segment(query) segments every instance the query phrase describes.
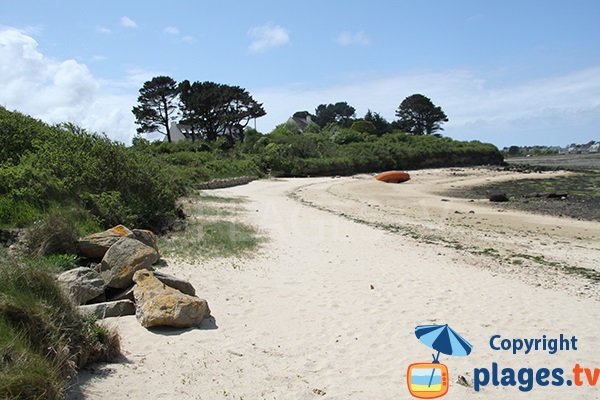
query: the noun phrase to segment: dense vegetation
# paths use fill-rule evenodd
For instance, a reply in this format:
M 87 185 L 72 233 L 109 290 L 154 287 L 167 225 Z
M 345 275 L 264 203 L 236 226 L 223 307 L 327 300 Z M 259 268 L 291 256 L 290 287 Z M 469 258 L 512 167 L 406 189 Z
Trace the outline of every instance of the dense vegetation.
M 0 226 L 25 226 L 56 211 L 75 222 L 81 233 L 121 223 L 160 231 L 168 227 L 177 214 L 176 199 L 199 183 L 212 179 L 249 175 L 297 176 L 342 175 L 391 169 L 405 169 L 499 163 L 503 159 L 495 146 L 478 142 L 462 142 L 434 135 L 410 135 L 396 131 L 379 135 L 371 123 L 354 123 L 352 128 L 342 128 L 332 123 L 322 129 L 314 125 L 304 133 L 292 123 L 281 124 L 266 136 L 247 128 L 243 140 L 232 143 L 225 138 L 174 143 L 152 142 L 138 138 L 128 147 L 70 124 L 51 126 L 22 114 L 0 109 Z
M 161 163 L 152 155 L 134 150 L 100 135 L 90 134 L 73 125 L 50 126 L 27 116 L 0 108 L 0 225 L 22 227 L 56 210 L 68 216 L 84 231 L 94 230 L 100 227 L 121 223 L 152 228 L 164 227 L 176 214 L 175 201 L 183 190 L 169 177 L 169 165 Z

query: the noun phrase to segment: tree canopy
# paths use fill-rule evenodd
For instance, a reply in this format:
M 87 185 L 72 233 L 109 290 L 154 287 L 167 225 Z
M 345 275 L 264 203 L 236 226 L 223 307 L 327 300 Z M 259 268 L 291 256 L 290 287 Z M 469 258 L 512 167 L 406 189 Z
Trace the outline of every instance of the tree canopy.
M 182 122 L 192 125 L 192 130 L 201 137 L 210 141 L 216 140 L 219 136 L 223 136 L 230 142 L 243 139 L 243 131 L 251 119 L 266 115 L 262 105 L 254 100 L 246 90 L 238 86 L 231 86 L 207 81 L 191 83 L 185 79 L 179 86 L 183 117 Z
M 323 127 L 329 123 L 334 123 L 348 128 L 351 125 L 352 119 L 355 115 L 355 108 L 351 106 L 346 102 L 338 102 L 334 104 L 321 104 L 316 108 L 314 122 Z
M 443 130 L 441 123 L 449 121 L 446 115 L 439 106 L 435 106 L 429 98 L 420 94 L 413 94 L 402 101 L 395 115 L 399 118 L 397 123 L 398 127 L 406 132 L 417 135 L 432 134 L 439 130 Z
M 390 131 L 390 125 L 388 121 L 377 112 L 373 112 L 369 109 L 365 115 L 364 120 L 369 122 L 373 124 L 375 128 L 377 135 L 381 135 Z
M 159 132 L 166 135 L 168 141 L 171 142 L 170 125 L 171 120 L 177 116 L 178 112 L 178 85 L 171 77 L 165 76 L 157 76 L 150 80 L 145 82 L 139 92 L 138 101 L 139 105 L 134 107 L 132 111 L 136 118 L 137 130 L 139 134 L 146 133 Z

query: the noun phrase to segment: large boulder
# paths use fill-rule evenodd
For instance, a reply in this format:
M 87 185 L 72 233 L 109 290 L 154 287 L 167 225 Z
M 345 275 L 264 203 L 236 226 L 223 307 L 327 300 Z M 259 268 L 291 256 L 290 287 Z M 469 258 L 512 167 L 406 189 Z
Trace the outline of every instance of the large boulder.
M 124 289 L 131 285 L 133 276 L 135 272 L 141 269 L 147 269 L 159 259 L 158 252 L 151 247 L 146 245 L 135 239 L 124 237 L 121 238 L 110 247 L 102 259 L 101 268 L 101 274 L 108 287 Z
M 124 237 L 132 238 L 135 237 L 134 233 L 123 225 L 119 225 L 105 231 L 89 235 L 79 239 L 77 246 L 78 254 L 85 257 L 95 259 L 102 259 L 110 247 L 120 239 Z
M 183 293 L 191 296 L 195 296 L 195 290 L 191 283 L 182 279 L 169 275 L 159 271 L 154 271 L 154 276 L 159 280 L 166 285 L 170 287 L 178 290 Z
M 129 300 L 118 300 L 120 301 L 115 301 L 86 305 L 79 306 L 80 312 L 84 315 L 94 315 L 99 319 L 131 315 L 135 315 L 135 306 L 133 302 Z
M 168 326 L 181 328 L 194 327 L 199 325 L 203 319 L 210 315 L 210 310 L 206 300 L 193 296 L 187 295 L 162 283 L 160 280 L 155 277 L 153 272 L 146 270 L 140 270 L 135 273 L 133 279 L 136 284 L 134 287 L 134 295 L 136 303 L 136 317 L 141 325 L 147 328 L 157 326 Z
M 153 248 L 159 253 L 158 243 L 156 235 L 152 231 L 148 230 L 138 229 L 133 229 L 134 238 L 147 245 Z
M 90 268 L 84 267 L 80 267 L 64 272 L 58 276 L 58 282 L 75 300 L 79 304 L 83 304 L 103 294 L 106 285 L 100 274 Z

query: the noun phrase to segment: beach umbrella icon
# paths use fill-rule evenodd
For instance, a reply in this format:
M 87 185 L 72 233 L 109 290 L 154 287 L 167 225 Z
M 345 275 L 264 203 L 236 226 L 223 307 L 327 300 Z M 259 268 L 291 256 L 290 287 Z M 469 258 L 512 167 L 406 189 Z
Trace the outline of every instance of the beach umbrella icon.
M 423 325 L 415 327 L 415 336 L 424 344 L 438 352 L 437 355 L 433 355 L 434 363 L 440 362 L 438 360 L 440 353 L 455 356 L 467 356 L 472 351 L 472 345 L 446 324 L 444 325 Z
M 469 355 L 472 349 L 472 345 L 447 325 L 423 325 L 415 327 L 415 335 L 422 343 L 437 351 L 437 355 L 433 355 L 433 363 L 440 363 L 438 361 L 440 353 L 455 356 L 465 356 Z M 433 371 L 429 384 L 430 385 L 433 378 Z

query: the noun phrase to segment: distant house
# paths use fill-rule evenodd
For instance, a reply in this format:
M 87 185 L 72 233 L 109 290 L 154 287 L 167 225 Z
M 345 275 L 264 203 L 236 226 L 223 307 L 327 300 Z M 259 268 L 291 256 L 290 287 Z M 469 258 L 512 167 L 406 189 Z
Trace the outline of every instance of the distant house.
M 310 113 L 305 111 L 301 112 L 297 112 L 291 117 L 287 120 L 286 124 L 291 127 L 295 127 L 297 129 L 301 132 L 303 132 L 308 129 L 312 125 L 318 127 L 316 123 L 312 121 Z
M 170 129 L 171 142 L 177 142 L 186 140 L 188 141 L 192 141 L 192 129 L 191 125 L 179 124 L 175 122 L 171 122 Z M 168 140 L 166 136 L 164 140 Z

